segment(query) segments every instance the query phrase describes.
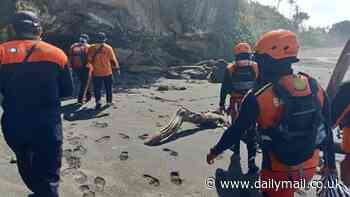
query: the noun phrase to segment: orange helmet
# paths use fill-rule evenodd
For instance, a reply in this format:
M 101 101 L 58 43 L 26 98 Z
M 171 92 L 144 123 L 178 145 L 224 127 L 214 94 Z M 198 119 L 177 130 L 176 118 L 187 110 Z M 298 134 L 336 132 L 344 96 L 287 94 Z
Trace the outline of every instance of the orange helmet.
M 234 51 L 235 55 L 237 55 L 243 53 L 252 53 L 252 51 L 251 47 L 248 43 L 244 42 L 242 42 L 238 44 L 234 47 Z
M 258 40 L 256 44 L 255 50 L 257 54 L 266 54 L 270 56 L 274 59 L 278 60 L 290 57 L 297 57 L 299 50 L 299 43 L 297 39 L 297 35 L 290 31 L 281 29 L 279 30 L 274 30 L 266 33 L 261 36 Z

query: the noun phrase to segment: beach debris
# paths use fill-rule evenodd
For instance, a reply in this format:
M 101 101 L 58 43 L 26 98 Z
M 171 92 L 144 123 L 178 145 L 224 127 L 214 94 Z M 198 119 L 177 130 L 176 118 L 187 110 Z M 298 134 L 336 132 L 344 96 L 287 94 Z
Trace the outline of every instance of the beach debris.
M 143 144 L 151 146 L 157 145 L 174 135 L 180 128 L 183 122 L 190 122 L 195 124 L 199 127 L 204 129 L 211 128 L 223 127 L 223 126 L 228 124 L 228 120 L 227 117 L 215 111 L 212 111 L 200 113 L 193 112 L 186 108 L 180 107 L 175 114 L 169 123 L 156 134 L 153 135 L 148 138 L 148 140 Z
M 180 175 L 178 171 L 174 171 L 170 173 L 170 179 L 173 184 L 177 185 L 181 185 L 183 182 L 183 181 L 180 177 Z
M 180 87 L 176 86 L 164 85 L 160 85 L 159 87 L 158 85 L 157 91 L 171 91 L 173 90 L 178 91 L 182 91 L 187 89 L 186 87 L 182 86 Z
M 156 178 L 150 175 L 146 174 L 144 174 L 143 177 L 144 178 L 148 181 L 148 184 L 154 186 L 154 187 L 158 187 L 160 186 L 160 182 L 159 179 Z

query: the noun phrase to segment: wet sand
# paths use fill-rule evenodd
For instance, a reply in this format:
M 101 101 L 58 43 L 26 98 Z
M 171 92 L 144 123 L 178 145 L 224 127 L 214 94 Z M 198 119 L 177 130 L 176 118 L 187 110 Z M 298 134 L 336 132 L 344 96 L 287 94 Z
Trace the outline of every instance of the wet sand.
M 151 147 L 145 146 L 139 136 L 146 134 L 153 134 L 166 124 L 181 104 L 197 112 L 218 108 L 219 85 L 201 81 L 169 80 L 161 78 L 149 89 L 141 88 L 115 94 L 114 99 L 115 106 L 106 109 L 98 114 L 94 113 L 92 101 L 79 110 L 73 106 L 74 101 L 65 101 L 63 105 L 66 112 L 64 124 L 64 152 L 61 193 L 63 197 L 81 197 L 90 190 L 95 192 L 95 196 L 102 197 L 218 197 L 217 191 L 207 190 L 205 183 L 206 178 L 214 176 L 217 168 L 227 169 L 230 162 L 231 151 L 227 151 L 213 166 L 206 165 L 206 154 L 222 135 L 223 129 L 198 130 L 194 125 L 185 123 L 176 139 L 160 146 Z M 321 83 L 325 86 L 329 79 L 331 71 L 342 48 L 333 48 L 331 49 L 311 49 L 303 50 L 301 66 L 297 68 L 321 79 Z M 0 191 L 4 197 L 16 197 L 25 196 L 28 192 L 18 176 L 16 165 L 10 164 L 11 154 L 4 142 L 0 139 Z M 187 87 L 187 90 L 159 92 L 156 87 L 165 84 Z M 246 150 L 244 146 L 241 148 L 243 172 L 246 172 Z M 314 196 L 313 191 L 305 196 Z M 159 101 L 159 97 L 166 99 Z

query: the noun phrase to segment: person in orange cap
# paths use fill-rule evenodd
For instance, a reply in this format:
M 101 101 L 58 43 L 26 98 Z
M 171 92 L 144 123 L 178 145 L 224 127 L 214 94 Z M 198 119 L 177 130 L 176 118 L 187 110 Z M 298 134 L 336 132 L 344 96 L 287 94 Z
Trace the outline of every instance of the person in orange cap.
M 275 30 L 263 34 L 258 40 L 256 44 L 255 60 L 259 65 L 262 80 L 268 82 L 265 86 L 257 90 L 250 90 L 244 97 L 241 106 L 239 114 L 234 124 L 226 130 L 220 140 L 209 152 L 207 156 L 207 160 L 208 164 L 213 164 L 216 157 L 235 144 L 239 141 L 246 130 L 257 124 L 259 128 L 259 132 L 263 154 L 262 169 L 260 173 L 261 181 L 267 182 L 272 179 L 275 181 L 297 181 L 304 180 L 307 182 L 311 180 L 315 174 L 320 158 L 320 150 L 324 151 L 325 163 L 326 169 L 325 173 L 336 174 L 333 134 L 330 127 L 331 119 L 331 114 L 328 100 L 324 91 L 315 79 L 305 74 L 301 73 L 295 74 L 292 68 L 292 64 L 298 62 L 299 43 L 296 34 L 290 31 L 284 30 Z M 293 197 L 297 188 L 263 188 L 262 191 L 265 197 Z
M 235 55 L 235 62 L 228 64 L 225 74 L 220 93 L 220 101 L 219 105 L 221 114 L 225 111 L 231 116 L 232 123 L 233 125 L 238 115 L 240 105 L 243 97 L 248 91 L 256 86 L 256 82 L 259 74 L 258 66 L 256 62 L 252 61 L 252 50 L 250 45 L 245 42 L 241 42 L 236 45 L 233 50 Z M 253 126 L 252 128 L 248 129 L 242 140 L 246 142 L 248 150 L 248 163 L 249 173 L 255 173 L 258 171 L 258 167 L 255 164 L 255 158 L 257 149 L 256 136 L 256 128 Z M 240 155 L 240 144 L 239 142 L 231 148 L 234 154 Z M 230 97 L 230 105 L 226 111 L 225 106 L 226 97 L 229 93 Z

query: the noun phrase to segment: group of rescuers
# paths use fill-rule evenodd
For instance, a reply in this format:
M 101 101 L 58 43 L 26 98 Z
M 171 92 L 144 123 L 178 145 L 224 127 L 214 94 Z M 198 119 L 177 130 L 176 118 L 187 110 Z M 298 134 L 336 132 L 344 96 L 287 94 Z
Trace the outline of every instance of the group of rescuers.
M 101 94 L 103 83 L 106 90 L 107 100 L 106 106 L 112 105 L 112 77 L 114 72 L 120 74 L 118 61 L 112 47 L 105 43 L 107 39 L 105 33 L 97 33 L 97 43 L 93 45 L 88 44 L 89 37 L 85 34 L 80 35 L 79 43 L 74 43 L 69 52 L 69 57 L 60 49 L 41 40 L 43 30 L 38 16 L 30 11 L 18 11 L 11 19 L 8 27 L 9 41 L 0 44 L 0 92 L 3 96 L 3 113 L 1 124 L 4 137 L 7 143 L 16 155 L 18 168 L 21 178 L 28 188 L 33 192 L 29 197 L 59 197 L 60 170 L 61 166 L 63 135 L 61 117 L 61 99 L 71 97 L 73 93 L 73 79 L 71 69 L 76 74 L 81 83 L 78 99 L 79 104 L 89 101 L 92 95 L 90 85 L 93 84 L 97 110 L 101 110 Z
M 262 149 L 263 159 L 260 174 L 262 180 L 287 180 L 312 179 L 320 162 L 320 152 L 323 152 L 324 164 L 321 173 L 337 176 L 332 128 L 338 126 L 343 128 L 344 135 L 342 148 L 345 153 L 350 153 L 350 84 L 344 84 L 335 98 L 332 107 L 327 95 L 315 79 L 305 73 L 293 73 L 292 64 L 298 62 L 299 44 L 295 33 L 285 30 L 276 30 L 263 34 L 257 41 L 254 53 L 248 43 L 239 43 L 234 50 L 236 58 L 234 63 L 228 65 L 221 91 L 220 107 L 221 111 L 227 111 L 232 117 L 232 124 L 225 132 L 219 142 L 212 148 L 207 156 L 207 162 L 212 165 L 216 157 L 230 148 L 239 155 L 239 143 L 242 138 L 247 142 L 249 155 L 249 173 L 255 173 L 259 171 L 255 163 L 255 156 L 258 142 Z M 58 197 L 62 149 L 62 128 L 60 106 L 61 98 L 70 97 L 73 91 L 71 67 L 78 76 L 82 84 L 77 101 L 81 104 L 91 99 L 90 79 L 93 83 L 97 109 L 101 107 L 101 89 L 103 83 L 106 89 L 108 106 L 112 104 L 112 68 L 119 70 L 118 62 L 111 47 L 105 43 L 107 37 L 102 33 L 98 33 L 98 44 L 88 46 L 88 35 L 81 35 L 79 43 L 72 45 L 69 60 L 63 51 L 41 40 L 42 27 L 36 14 L 28 11 L 19 11 L 13 17 L 9 27 L 12 39 L 0 45 L 0 90 L 3 97 L 3 116 L 1 121 L 3 133 L 6 141 L 16 155 L 19 172 L 25 184 L 33 193 L 30 197 Z M 295 192 L 294 188 L 272 189 L 263 189 L 262 193 L 268 197 L 292 197 Z M 225 98 L 227 94 L 231 95 L 229 111 L 225 109 Z

